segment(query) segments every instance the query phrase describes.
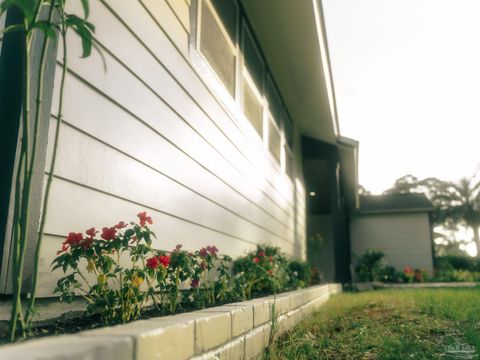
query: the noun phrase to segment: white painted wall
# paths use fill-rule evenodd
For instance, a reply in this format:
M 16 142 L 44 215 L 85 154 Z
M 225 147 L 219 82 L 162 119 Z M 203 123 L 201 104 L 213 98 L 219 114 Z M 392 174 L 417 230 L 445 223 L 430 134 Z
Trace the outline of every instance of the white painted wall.
M 224 253 L 235 256 L 266 242 L 279 246 L 288 254 L 301 258 L 305 257 L 305 196 L 302 180 L 292 181 L 283 173 L 257 137 L 249 136 L 205 84 L 191 63 L 188 52 L 189 2 L 181 0 L 109 0 L 106 5 L 99 1 L 92 1 L 90 20 L 96 27 L 95 36 L 103 48 L 108 71 L 103 70 L 101 57 L 94 51 L 90 59 L 80 59 L 81 44 L 74 36 L 69 39 L 69 72 L 65 94 L 64 119 L 46 226 L 46 236 L 41 253 L 40 296 L 50 296 L 59 273 L 50 273 L 50 264 L 68 231 L 83 231 L 92 226 L 99 227 L 133 219 L 139 211 L 147 210 L 155 221 L 153 228 L 158 238 L 154 246 L 168 251 L 180 242 L 189 250 L 213 243 Z M 60 72 L 58 67 L 52 113 L 56 113 Z M 71 2 L 69 12 L 81 12 L 78 2 Z M 53 131 L 51 131 L 47 159 L 51 156 Z M 56 121 L 52 119 L 51 130 Z
M 397 270 L 402 271 L 407 266 L 420 269 L 425 269 L 431 274 L 433 270 L 432 247 L 430 236 L 430 226 L 427 212 L 421 213 L 412 213 L 380 214 L 381 215 L 368 214 L 358 216 L 351 221 L 351 239 L 352 261 L 355 261 L 355 256 L 361 256 L 367 249 L 375 249 L 380 250 L 386 254 L 385 260 L 388 265 L 394 266 Z

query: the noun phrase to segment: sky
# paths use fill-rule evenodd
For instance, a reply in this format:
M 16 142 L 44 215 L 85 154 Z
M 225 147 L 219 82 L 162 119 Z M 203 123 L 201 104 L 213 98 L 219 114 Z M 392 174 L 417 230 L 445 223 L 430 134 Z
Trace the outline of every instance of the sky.
M 464 176 L 472 176 L 480 162 L 479 140 L 480 126 L 480 0 L 323 0 L 324 13 L 341 135 L 359 140 L 359 183 L 374 194 L 378 194 L 391 187 L 397 178 L 409 174 L 422 178 L 434 176 L 444 180 L 457 180 Z

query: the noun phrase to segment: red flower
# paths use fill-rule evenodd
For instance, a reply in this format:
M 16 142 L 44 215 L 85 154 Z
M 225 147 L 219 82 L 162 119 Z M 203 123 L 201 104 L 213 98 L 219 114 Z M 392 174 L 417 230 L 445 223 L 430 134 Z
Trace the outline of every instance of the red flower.
M 91 228 L 87 230 L 86 229 L 86 234 L 90 236 L 91 237 L 95 237 L 96 233 L 97 233 L 99 232 L 93 227 Z
M 116 235 L 116 231 L 118 231 L 113 227 L 110 228 L 104 227 L 101 236 L 101 238 L 108 241 L 114 239 Z
M 145 226 L 146 223 L 151 224 L 153 224 L 153 222 L 150 216 L 147 216 L 146 211 L 142 212 L 136 215 L 139 217 L 140 223 L 141 226 Z
M 70 232 L 64 243 L 65 244 L 67 244 L 71 246 L 78 245 L 83 239 L 83 235 L 80 233 L 78 233 Z
M 120 221 L 118 224 L 114 225 L 114 228 L 117 229 L 121 229 L 126 227 L 127 225 L 124 221 Z
M 153 257 L 146 260 L 146 265 L 148 268 L 155 269 L 160 265 L 160 261 L 159 261 L 158 257 Z
M 413 274 L 414 272 L 413 268 L 407 266 L 407 267 L 404 268 L 404 273 L 407 274 Z
M 191 282 L 191 287 L 194 288 L 198 288 L 199 284 L 199 279 L 193 279 Z
M 265 252 L 264 251 L 260 251 L 258 254 L 258 256 L 263 257 L 265 257 Z
M 208 254 L 206 249 L 204 248 L 202 248 L 199 250 L 199 254 L 201 258 L 205 258 Z
M 269 262 L 273 262 L 273 256 L 269 256 Z
M 160 255 L 159 257 L 158 255 L 158 260 L 161 265 L 166 268 L 170 263 L 170 256 L 164 255 Z
M 84 239 L 84 240 L 81 245 L 82 248 L 86 250 L 87 249 L 91 247 L 93 243 L 93 238 L 89 237 L 91 238 L 88 238 Z
M 254 257 L 253 260 L 254 263 L 257 264 L 258 264 L 260 260 L 259 259 L 258 257 Z

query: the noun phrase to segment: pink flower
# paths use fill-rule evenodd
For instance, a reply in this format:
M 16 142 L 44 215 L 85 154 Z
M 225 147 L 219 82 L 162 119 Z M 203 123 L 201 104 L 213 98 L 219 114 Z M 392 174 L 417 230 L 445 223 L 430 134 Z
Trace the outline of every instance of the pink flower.
M 214 257 L 216 257 L 217 256 L 218 248 L 215 246 L 207 246 L 206 250 Z
M 102 231 L 101 238 L 108 241 L 114 239 L 116 235 L 116 231 L 117 231 L 114 227 L 110 228 L 104 227 Z
M 61 254 L 63 252 L 67 251 L 69 247 L 65 242 L 61 244 L 63 245 L 62 246 L 61 251 L 60 249 L 57 253 L 57 256 Z
M 202 248 L 199 250 L 199 254 L 201 258 L 205 258 L 208 254 L 206 249 L 204 248 Z
M 114 228 L 117 229 L 121 229 L 126 227 L 127 225 L 124 221 L 120 221 L 118 224 L 114 225 Z
M 265 252 L 264 251 L 260 251 L 258 254 L 258 256 L 263 257 L 265 257 Z
M 145 226 L 146 223 L 151 224 L 153 224 L 152 218 L 149 215 L 148 217 L 145 210 L 144 212 L 140 212 L 140 213 L 136 215 L 139 217 L 140 223 L 141 226 Z
M 258 257 L 254 257 L 252 261 L 256 264 L 258 264 L 260 260 L 259 259 Z

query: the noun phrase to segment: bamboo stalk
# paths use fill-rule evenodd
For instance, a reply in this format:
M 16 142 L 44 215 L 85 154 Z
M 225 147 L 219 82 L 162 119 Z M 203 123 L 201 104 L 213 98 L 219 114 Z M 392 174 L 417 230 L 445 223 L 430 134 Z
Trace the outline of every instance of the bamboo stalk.
M 48 204 L 48 198 L 50 190 L 51 182 L 56 156 L 59 132 L 58 124 L 62 121 L 58 119 L 55 135 L 51 166 L 48 178 L 45 192 L 38 236 L 34 259 L 33 276 L 30 296 L 25 315 L 25 322 L 28 329 L 30 329 L 34 312 L 35 301 L 38 276 L 39 259 L 46 216 L 46 211 Z M 35 123 L 34 152 L 38 135 L 38 125 L 40 118 L 40 108 L 43 101 L 44 73 L 49 43 L 49 37 L 45 35 L 42 50 L 38 84 L 37 109 Z M 63 10 L 61 20 L 62 25 L 63 53 L 64 63 L 62 69 L 62 79 L 60 89 L 60 95 L 59 112 L 61 117 L 61 108 L 63 89 L 65 80 L 66 64 L 65 60 L 66 56 L 63 17 Z M 49 9 L 48 22 L 51 26 L 53 16 L 54 4 L 51 4 Z M 34 164 L 32 160 L 30 167 L 32 173 Z

